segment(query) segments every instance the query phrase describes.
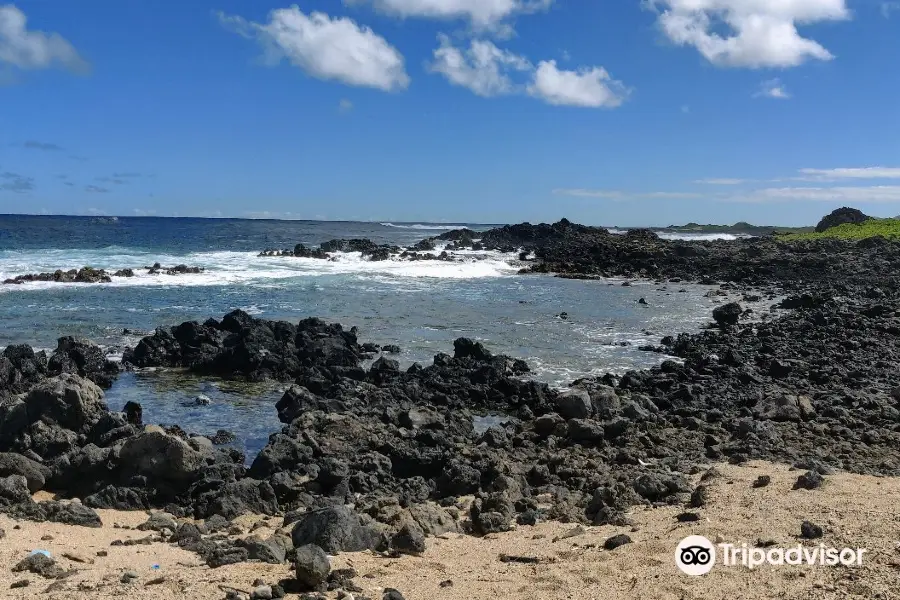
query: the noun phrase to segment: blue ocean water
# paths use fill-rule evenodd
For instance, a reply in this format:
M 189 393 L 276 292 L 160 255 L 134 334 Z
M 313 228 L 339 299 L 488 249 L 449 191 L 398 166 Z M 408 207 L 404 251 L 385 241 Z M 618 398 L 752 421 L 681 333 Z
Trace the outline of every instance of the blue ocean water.
M 51 349 L 60 335 L 77 335 L 95 340 L 114 356 L 156 327 L 220 316 L 238 307 L 260 317 L 294 321 L 313 316 L 359 328 L 360 340 L 401 346 L 401 364 L 429 363 L 435 353 L 452 351 L 452 340 L 465 335 L 482 341 L 493 351 L 523 358 L 533 367 L 535 377 L 559 386 L 581 376 L 651 366 L 664 357 L 636 349 L 642 344 L 656 344 L 663 335 L 695 330 L 706 323 L 716 300 L 705 297 L 707 286 L 638 282 L 624 288 L 621 281 L 577 281 L 542 275 L 519 275 L 517 256 L 486 252 L 459 252 L 456 262 L 393 260 L 373 263 L 351 252 L 330 260 L 256 256 L 264 248 L 289 248 L 300 242 L 313 246 L 333 238 L 364 238 L 404 246 L 462 225 L 481 231 L 489 226 L 472 224 L 378 223 L 205 219 L 0 216 L 0 280 L 20 274 L 90 266 L 112 270 L 133 267 L 139 275 L 105 284 L 30 283 L 0 286 L 0 347 L 17 342 Z M 111 408 L 119 410 L 127 399 L 142 402 L 147 421 L 176 424 L 206 434 L 221 428 L 241 432 L 240 444 L 252 455 L 265 443 L 266 436 L 279 428 L 273 405 L 281 393 L 278 387 L 246 386 L 163 373 L 125 374 L 106 395 Z M 155 263 L 204 267 L 204 273 L 173 276 L 150 275 L 140 268 Z M 199 393 L 213 399 L 211 407 L 188 406 Z M 566 311 L 568 320 L 556 317 Z

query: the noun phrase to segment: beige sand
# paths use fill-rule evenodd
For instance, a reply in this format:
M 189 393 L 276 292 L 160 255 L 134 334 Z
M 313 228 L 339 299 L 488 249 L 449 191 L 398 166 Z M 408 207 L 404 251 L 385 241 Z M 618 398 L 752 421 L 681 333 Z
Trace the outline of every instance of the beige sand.
M 480 539 L 455 534 L 429 540 L 429 549 L 422 557 L 385 558 L 369 553 L 344 554 L 333 559 L 333 567 L 352 565 L 361 575 L 355 580 L 373 598 L 380 600 L 383 587 L 399 588 L 409 600 L 472 600 L 494 598 L 589 599 L 596 598 L 685 599 L 784 598 L 900 598 L 900 479 L 866 477 L 842 474 L 829 477 L 821 490 L 791 490 L 799 473 L 777 465 L 755 463 L 744 467 L 718 465 L 723 476 L 709 481 L 713 491 L 699 523 L 678 524 L 674 518 L 683 508 L 640 509 L 633 513 L 634 528 L 588 527 L 578 536 L 556 539 L 573 530 L 573 525 L 550 523 Z M 110 548 L 112 540 L 145 537 L 146 532 L 112 527 L 115 523 L 133 526 L 145 521 L 145 514 L 100 511 L 106 527 L 96 530 L 49 524 L 20 523 L 21 529 L 13 529 L 14 522 L 0 516 L 0 526 L 8 535 L 0 543 L 0 598 L 85 599 L 89 598 L 224 599 L 220 584 L 248 591 L 257 577 L 273 583 L 289 574 L 289 567 L 245 563 L 211 570 L 194 555 L 165 544 Z M 681 573 L 674 564 L 675 545 L 687 535 L 697 534 L 735 544 L 771 539 L 784 548 L 799 544 L 800 523 L 807 518 L 825 528 L 824 538 L 804 544 L 868 549 L 861 567 L 785 566 L 750 569 L 717 565 L 707 576 L 692 578 Z M 79 571 L 60 583 L 61 589 L 44 594 L 50 582 L 29 574 L 29 588 L 10 590 L 9 584 L 24 577 L 8 570 L 33 548 L 49 549 L 64 567 Z M 617 533 L 627 533 L 635 542 L 610 552 L 602 549 L 603 541 Z M 499 558 L 503 553 L 544 559 L 540 564 L 504 563 Z M 141 578 L 129 586 L 118 582 L 125 569 L 135 570 Z M 750 485 L 762 473 L 773 477 L 770 486 L 756 490 Z M 61 556 L 69 551 L 95 560 L 93 564 L 78 563 Z M 147 586 L 148 581 L 162 575 L 164 583 Z M 108 557 L 96 557 L 97 550 L 107 550 Z

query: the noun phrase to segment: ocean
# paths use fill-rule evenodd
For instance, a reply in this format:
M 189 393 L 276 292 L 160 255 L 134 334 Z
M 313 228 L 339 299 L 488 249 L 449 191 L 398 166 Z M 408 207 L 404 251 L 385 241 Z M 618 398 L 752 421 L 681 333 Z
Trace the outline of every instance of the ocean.
M 90 266 L 110 270 L 134 268 L 137 276 L 102 284 L 34 282 L 20 285 L 0 285 L 0 347 L 20 342 L 52 350 L 59 336 L 72 335 L 94 339 L 114 358 L 156 327 L 221 316 L 237 307 L 259 317 L 295 321 L 312 316 L 358 328 L 360 341 L 400 345 L 402 368 L 417 361 L 428 365 L 436 352 L 452 352 L 452 340 L 464 336 L 480 340 L 492 351 L 525 359 L 531 367 L 533 377 L 561 387 L 579 377 L 653 366 L 666 357 L 637 349 L 643 344 L 657 344 L 662 336 L 696 330 L 708 323 L 715 300 L 706 297 L 707 285 L 635 283 L 623 288 L 621 280 L 580 281 L 541 275 L 519 275 L 518 255 L 479 251 L 457 253 L 458 261 L 368 261 L 353 253 L 338 254 L 333 260 L 257 256 L 265 248 L 292 248 L 297 242 L 313 246 L 334 238 L 361 238 L 404 246 L 461 226 L 483 231 L 489 224 L 374 223 L 133 217 L 0 216 L 0 280 L 22 274 Z M 248 385 L 162 373 L 125 373 L 107 394 L 109 407 L 118 411 L 128 399 L 142 403 L 147 422 L 174 423 L 206 435 L 224 428 L 239 433 L 239 443 L 252 457 L 279 426 L 274 406 L 284 387 Z M 204 267 L 203 274 L 148 275 L 145 267 L 155 263 Z M 197 406 L 193 400 L 202 393 L 213 401 L 210 406 Z

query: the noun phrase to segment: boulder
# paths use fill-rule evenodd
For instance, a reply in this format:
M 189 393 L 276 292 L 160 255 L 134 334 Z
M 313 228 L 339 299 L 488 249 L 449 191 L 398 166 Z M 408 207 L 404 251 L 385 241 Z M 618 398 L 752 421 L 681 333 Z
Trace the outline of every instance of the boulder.
M 777 421 L 797 421 L 815 416 L 815 411 L 808 396 L 788 394 L 780 394 L 778 395 L 767 395 L 753 407 L 754 415 L 759 419 Z
M 26 478 L 29 491 L 33 493 L 42 489 L 45 485 L 46 477 L 50 474 L 48 468 L 22 455 L 13 453 L 0 453 L 0 477 L 7 477 L 13 475 L 19 475 Z
M 468 338 L 459 338 L 454 341 L 454 358 L 460 359 L 465 358 L 472 358 L 478 361 L 485 361 L 490 360 L 493 356 L 484 346 L 482 343 L 474 341 Z
M 328 557 L 321 547 L 313 544 L 306 544 L 296 549 L 295 564 L 295 571 L 297 582 L 305 590 L 317 590 L 325 584 L 331 571 L 331 566 Z
M 30 391 L 24 399 L 29 422 L 41 421 L 49 425 L 56 425 L 77 433 L 86 433 L 108 410 L 103 398 L 103 392 L 96 384 L 77 375 L 65 373 L 42 382 Z
M 102 349 L 96 344 L 89 340 L 66 336 L 58 339 L 57 348 L 49 362 L 49 370 L 51 374 L 74 373 L 84 378 L 89 379 L 102 388 L 108 389 L 119 375 L 119 365 L 107 359 Z
M 77 502 L 44 501 L 36 503 L 30 501 L 29 495 L 29 501 L 12 507 L 8 512 L 9 516 L 13 518 L 30 520 L 37 522 L 51 522 L 95 528 L 102 526 L 102 522 L 98 514 L 92 509 Z
M 142 433 L 126 441 L 120 451 L 120 463 L 123 469 L 131 473 L 147 477 L 151 480 L 158 480 L 186 485 L 196 479 L 198 471 L 206 464 L 205 456 L 192 448 L 184 440 L 161 432 L 152 431 Z
M 556 406 L 558 414 L 567 419 L 585 419 L 591 417 L 593 413 L 593 403 L 590 395 L 586 390 L 576 389 L 572 389 L 558 395 L 556 399 Z
M 349 508 L 345 506 L 335 506 L 312 511 L 304 515 L 296 524 L 292 533 L 292 540 L 295 547 L 299 548 L 313 543 L 330 554 L 336 554 L 340 552 L 353 552 L 376 548 L 378 537 L 376 532 L 367 526 L 362 525 L 358 516 Z
M 18 475 L 11 475 L 6 477 L 0 478 L 0 507 L 5 507 L 23 503 L 28 503 L 32 501 L 31 494 L 28 487 L 28 481 L 24 476 Z
M 713 311 L 713 318 L 720 327 L 731 326 L 737 324 L 743 311 L 741 305 L 735 302 L 733 302 L 715 308 Z

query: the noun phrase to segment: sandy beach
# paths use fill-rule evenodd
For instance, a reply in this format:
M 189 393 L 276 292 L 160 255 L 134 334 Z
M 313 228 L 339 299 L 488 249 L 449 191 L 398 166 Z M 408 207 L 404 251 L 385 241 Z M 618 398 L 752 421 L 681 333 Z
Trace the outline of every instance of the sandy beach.
M 791 489 L 801 472 L 762 461 L 743 466 L 715 465 L 720 474 L 703 482 L 711 488 L 707 505 L 699 509 L 700 521 L 680 524 L 675 517 L 686 510 L 683 506 L 638 509 L 630 514 L 633 526 L 585 527 L 549 522 L 479 538 L 454 533 L 430 539 L 422 556 L 389 557 L 372 552 L 344 553 L 332 558 L 332 569 L 352 567 L 358 574 L 354 583 L 364 590 L 353 597 L 381 598 L 385 588 L 397 588 L 408 600 L 522 598 L 572 599 L 605 598 L 900 598 L 895 585 L 900 571 L 900 515 L 896 508 L 900 479 L 841 474 L 828 476 L 817 490 Z M 249 562 L 210 570 L 195 554 L 162 542 L 145 545 L 111 546 L 114 541 L 140 539 L 154 533 L 135 529 L 148 517 L 145 513 L 100 510 L 103 527 L 95 529 L 47 523 L 16 522 L 0 515 L 0 527 L 7 533 L 0 544 L 0 588 L 5 599 L 48 598 L 59 600 L 98 598 L 172 598 L 222 600 L 229 588 L 251 592 L 257 579 L 271 585 L 292 576 L 290 567 Z M 771 541 L 784 549 L 795 545 L 863 548 L 867 550 L 861 567 L 794 566 L 726 567 L 719 564 L 708 575 L 693 578 L 678 571 L 673 554 L 680 539 L 693 534 L 737 545 Z M 62 568 L 72 574 L 52 581 L 30 573 L 15 573 L 10 570 L 34 549 L 48 550 Z M 262 534 L 273 532 L 281 519 L 246 515 L 236 521 L 244 530 Z M 803 520 L 810 520 L 824 529 L 821 540 L 801 540 L 800 531 Z M 602 548 L 609 537 L 625 533 L 634 541 L 610 551 Z M 753 484 L 761 474 L 772 477 L 768 486 L 755 488 Z M 138 576 L 128 584 L 121 581 L 126 570 Z M 28 587 L 9 589 L 13 582 L 28 580 Z M 338 598 L 336 589 L 326 597 Z

